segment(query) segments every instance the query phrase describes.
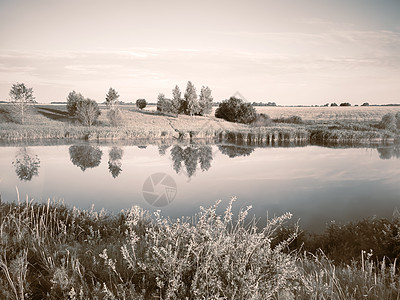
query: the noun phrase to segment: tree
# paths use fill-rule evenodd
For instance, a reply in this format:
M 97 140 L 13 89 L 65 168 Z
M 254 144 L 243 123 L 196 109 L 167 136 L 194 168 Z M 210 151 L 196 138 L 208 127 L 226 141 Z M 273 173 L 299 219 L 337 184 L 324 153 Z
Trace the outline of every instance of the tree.
M 181 110 L 183 109 L 184 110 L 183 106 L 181 109 L 182 103 L 181 93 L 179 87 L 176 85 L 172 92 L 173 97 L 171 103 L 171 107 L 174 113 L 178 115 L 181 112 L 185 112 Z
M 157 110 L 161 112 L 168 113 L 169 113 L 173 112 L 172 105 L 172 100 L 165 98 L 165 95 L 162 93 L 161 92 L 158 96 L 157 106 Z
M 69 93 L 67 97 L 67 109 L 70 116 L 74 116 L 76 113 L 77 108 L 77 104 L 85 99 L 80 93 L 75 93 L 77 92 L 73 91 Z
M 31 103 L 35 103 L 35 98 L 33 95 L 33 89 L 31 88 L 27 88 L 24 83 L 15 83 L 17 84 L 13 84 L 10 90 L 9 94 L 11 98 L 11 100 L 10 100 L 14 105 L 14 110 L 16 114 L 17 114 L 19 118 L 21 123 L 24 124 L 25 115 L 29 104 Z
M 351 106 L 351 104 L 347 102 L 343 103 L 341 103 L 340 106 Z
M 371 105 L 367 102 L 366 102 L 361 105 L 362 106 L 369 106 Z
M 106 106 L 111 109 L 115 108 L 118 104 L 118 100 L 119 96 L 117 92 L 112 88 L 110 86 L 110 88 L 107 94 L 106 95 Z
M 117 92 L 112 88 L 111 87 L 106 95 L 106 99 L 105 103 L 108 108 L 107 116 L 110 121 L 111 125 L 115 126 L 119 125 L 122 119 L 122 114 L 118 106 L 119 105 L 119 101 L 118 100 L 119 96 Z
M 211 91 L 209 87 L 205 87 L 203 86 L 200 93 L 199 101 L 200 111 L 200 115 L 207 115 L 211 113 L 212 109 L 212 103 L 213 99 L 211 95 Z
M 92 146 L 88 145 L 73 145 L 69 148 L 70 158 L 71 162 L 75 165 L 79 167 L 83 172 L 88 168 L 92 168 L 96 167 L 100 164 L 102 155 L 102 151 L 97 147 Z
M 77 107 L 76 114 L 80 122 L 84 125 L 90 127 L 97 119 L 100 114 L 100 111 L 97 102 L 88 98 L 77 103 Z
M 331 103 L 330 107 L 331 105 L 331 107 L 335 106 L 339 106 L 335 103 Z
M 187 113 L 191 116 L 198 114 L 200 110 L 199 102 L 197 98 L 196 90 L 193 84 L 189 81 L 188 81 L 186 90 L 184 95 L 184 99 L 187 105 Z
M 146 107 L 147 103 L 145 99 L 138 99 L 136 102 L 136 106 L 140 109 L 142 109 Z
M 247 124 L 251 123 L 256 120 L 257 116 L 256 112 L 253 106 L 249 103 L 244 103 L 240 98 L 231 97 L 231 98 L 220 103 L 215 113 L 215 117 L 224 119 L 231 122 L 237 122 Z

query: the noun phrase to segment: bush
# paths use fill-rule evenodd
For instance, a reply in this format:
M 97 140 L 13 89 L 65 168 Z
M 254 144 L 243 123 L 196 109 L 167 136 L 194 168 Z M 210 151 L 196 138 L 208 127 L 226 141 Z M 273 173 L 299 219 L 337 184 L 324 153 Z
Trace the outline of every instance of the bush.
M 381 122 L 379 123 L 379 127 L 383 129 L 390 130 L 396 130 L 399 119 L 396 119 L 397 113 L 395 117 L 395 115 L 391 113 L 390 113 L 383 115 Z
M 262 113 L 258 114 L 257 113 L 256 119 L 252 122 L 252 126 L 259 127 L 263 127 L 270 126 L 274 123 L 273 122 L 269 115 Z
M 351 104 L 347 102 L 345 103 L 341 103 L 340 106 L 351 106 Z
M 230 122 L 236 122 L 240 123 L 249 124 L 256 120 L 257 116 L 256 112 L 253 106 L 249 103 L 244 103 L 240 98 L 231 97 L 231 98 L 220 103 L 218 108 L 217 108 L 215 113 L 215 117 L 224 119 Z
M 299 116 L 291 116 L 286 118 L 282 117 L 277 119 L 273 119 L 274 122 L 279 123 L 284 123 L 299 124 L 303 124 L 303 121 L 301 117 Z
M 136 102 L 136 106 L 140 109 L 142 109 L 146 107 L 147 103 L 145 99 L 138 99 Z

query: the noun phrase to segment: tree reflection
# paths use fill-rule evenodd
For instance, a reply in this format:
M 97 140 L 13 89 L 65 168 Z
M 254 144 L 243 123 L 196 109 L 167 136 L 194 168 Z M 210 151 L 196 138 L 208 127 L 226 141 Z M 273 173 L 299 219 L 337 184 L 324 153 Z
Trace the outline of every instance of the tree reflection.
M 123 151 L 121 148 L 117 147 L 112 147 L 110 151 L 109 152 L 109 156 L 108 167 L 109 171 L 113 177 L 114 178 L 118 177 L 122 170 L 122 165 L 121 161 L 123 153 Z
M 163 144 L 158 146 L 158 151 L 160 156 L 164 156 L 166 154 L 166 150 L 171 146 L 167 144 Z
M 250 147 L 239 146 L 233 145 L 219 145 L 218 147 L 220 152 L 226 155 L 231 158 L 233 158 L 239 156 L 249 156 L 254 150 L 254 148 Z
M 21 181 L 28 181 L 32 180 L 33 176 L 38 176 L 39 172 L 38 172 L 40 165 L 40 161 L 37 155 L 36 156 L 30 155 L 25 147 L 23 148 L 22 148 L 17 152 L 15 160 L 11 163 L 14 165 L 16 174 Z
M 198 164 L 202 171 L 207 171 L 211 166 L 211 162 L 213 158 L 212 154 L 212 150 L 210 146 L 203 146 L 191 145 L 184 147 L 178 145 L 174 145 L 171 150 L 171 155 L 173 163 L 173 168 L 177 174 L 182 171 L 182 162 L 185 166 L 184 170 L 189 178 L 195 175 Z
M 400 159 L 400 145 L 397 146 L 391 147 L 385 147 L 377 148 L 377 150 L 379 154 L 379 158 L 384 160 L 394 158 Z
M 87 145 L 74 145 L 69 148 L 70 158 L 71 162 L 75 165 L 79 167 L 83 172 L 88 168 L 92 168 L 96 167 L 100 164 L 102 155 L 102 151 L 98 147 Z

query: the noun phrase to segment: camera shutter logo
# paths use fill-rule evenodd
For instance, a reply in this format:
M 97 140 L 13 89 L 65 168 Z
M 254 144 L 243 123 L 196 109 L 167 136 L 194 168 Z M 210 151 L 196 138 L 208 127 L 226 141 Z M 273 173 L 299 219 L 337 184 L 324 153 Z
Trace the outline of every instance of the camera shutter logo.
M 142 190 L 144 199 L 151 205 L 157 207 L 163 207 L 169 205 L 174 199 L 177 193 L 177 186 L 175 181 L 170 175 L 163 173 L 155 173 L 148 177 L 145 181 L 143 185 L 143 189 Z

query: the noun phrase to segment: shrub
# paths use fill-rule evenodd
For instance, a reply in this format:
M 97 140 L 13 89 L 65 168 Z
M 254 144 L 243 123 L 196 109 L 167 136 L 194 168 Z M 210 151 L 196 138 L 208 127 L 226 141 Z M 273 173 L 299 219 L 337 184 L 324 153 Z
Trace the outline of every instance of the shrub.
M 142 109 L 146 107 L 147 103 L 145 99 L 138 99 L 136 102 L 136 106 L 140 109 Z
M 269 299 L 280 293 L 290 293 L 303 281 L 297 268 L 295 256 L 285 253 L 285 249 L 295 235 L 272 248 L 271 241 L 273 234 L 277 228 L 290 218 L 290 214 L 270 220 L 264 229 L 258 232 L 255 221 L 246 225 L 245 219 L 250 208 L 240 210 L 237 221 L 233 221 L 232 201 L 223 216 L 217 215 L 216 211 L 219 201 L 213 206 L 206 209 L 202 208 L 197 220 L 194 224 L 184 219 L 173 222 L 161 217 L 159 211 L 155 213 L 155 217 L 148 226 L 144 233 L 140 230 L 144 213 L 139 207 L 133 207 L 127 216 L 128 236 L 126 243 L 122 248 L 122 254 L 130 270 L 135 273 L 133 277 L 142 277 L 142 282 L 154 287 L 154 293 L 163 299 Z
M 338 106 L 337 103 L 331 103 L 330 107 L 331 105 L 331 107 Z
M 379 123 L 379 127 L 383 129 L 390 130 L 396 130 L 398 121 L 398 119 L 396 119 L 395 115 L 391 113 L 390 113 L 383 115 L 381 122 Z
M 299 116 L 292 116 L 285 118 L 283 117 L 275 119 L 273 119 L 274 122 L 279 123 L 284 123 L 299 124 L 303 124 L 303 121 L 301 117 Z
M 224 119 L 230 122 L 236 122 L 240 123 L 249 124 L 256 120 L 257 116 L 256 111 L 253 106 L 249 103 L 244 103 L 240 98 L 231 97 L 231 98 L 220 103 L 218 108 L 217 108 L 215 113 L 215 117 Z
M 396 120 L 396 125 L 397 129 L 400 129 L 400 112 L 397 112 L 395 116 Z
M 251 122 L 252 126 L 259 127 L 270 126 L 274 123 L 273 122 L 269 115 L 263 113 L 258 113 L 260 114 L 257 114 L 256 118 L 252 123 Z
M 347 102 L 343 103 L 341 103 L 340 106 L 351 106 L 351 104 Z

